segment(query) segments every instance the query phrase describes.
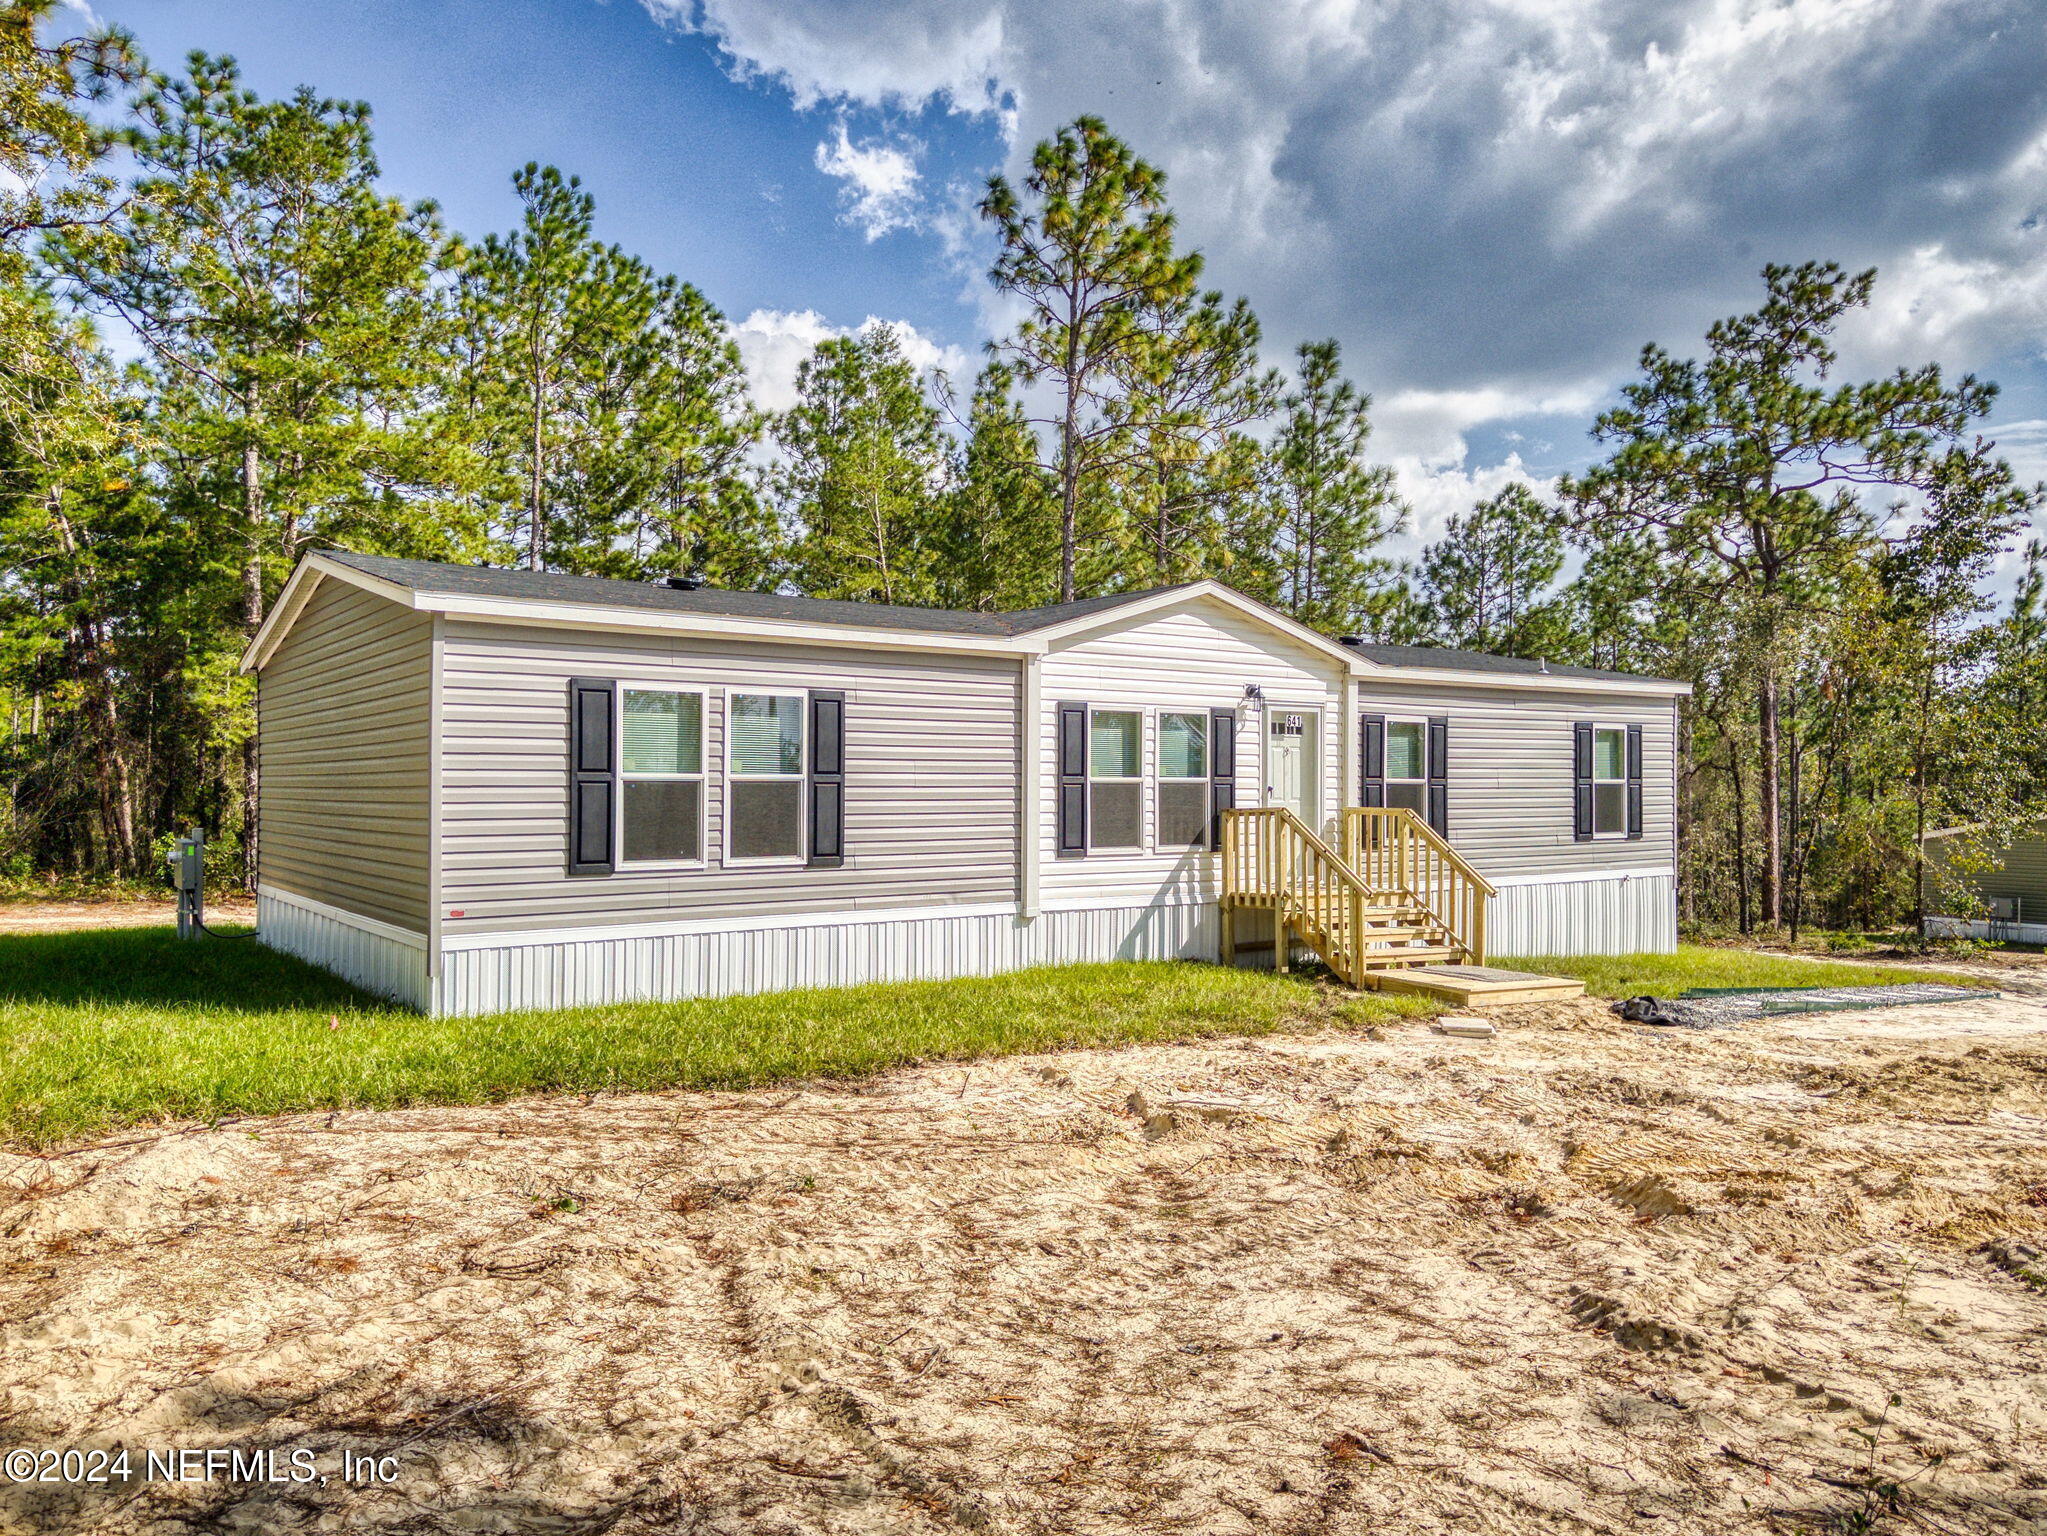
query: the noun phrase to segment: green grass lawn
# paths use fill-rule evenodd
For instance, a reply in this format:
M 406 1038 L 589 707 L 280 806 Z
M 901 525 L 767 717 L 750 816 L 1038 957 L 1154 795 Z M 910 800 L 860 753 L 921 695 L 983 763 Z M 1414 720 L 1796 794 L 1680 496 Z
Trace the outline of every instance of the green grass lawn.
M 0 1143 L 41 1150 L 143 1122 L 198 1121 L 306 1110 L 491 1102 L 529 1093 L 749 1087 L 802 1079 L 848 1077 L 913 1062 L 1229 1035 L 1430 1015 L 1442 1009 L 1425 998 L 1387 994 L 1344 998 L 1305 979 L 1186 963 L 1121 963 L 1045 968 L 998 977 L 813 990 L 762 996 L 433 1020 L 374 1000 L 321 971 L 240 938 L 180 943 L 168 927 L 0 936 Z M 1683 948 L 1675 955 L 1506 959 L 1500 965 L 1584 977 L 1595 996 L 1673 993 L 1690 986 L 1805 986 L 1928 978 L 1908 969 L 1818 963 L 1717 948 Z
M 713 1000 L 504 1014 L 481 1019 L 432 1019 L 376 1002 L 323 972 L 240 938 L 179 943 L 171 929 L 143 928 L 0 937 L 0 1143 L 45 1148 L 142 1122 L 215 1119 L 301 1110 L 485 1102 L 538 1092 L 747 1087 L 810 1077 L 845 1077 L 912 1062 L 1227 1034 L 1254 1035 L 1287 1027 L 1438 1012 L 1419 998 L 1340 999 L 1304 980 L 1188 963 L 1128 963 L 1046 968 L 992 978 L 876 985 Z
M 1776 987 L 1861 986 L 1920 981 L 1959 985 L 1980 984 L 1951 974 L 1895 966 L 1819 961 L 1726 948 L 1682 945 L 1674 953 L 1613 956 L 1542 956 L 1497 958 L 1489 963 L 1508 968 L 1575 977 L 1585 981 L 1590 995 L 1615 998 L 1649 995 L 1671 997 L 1693 987 Z

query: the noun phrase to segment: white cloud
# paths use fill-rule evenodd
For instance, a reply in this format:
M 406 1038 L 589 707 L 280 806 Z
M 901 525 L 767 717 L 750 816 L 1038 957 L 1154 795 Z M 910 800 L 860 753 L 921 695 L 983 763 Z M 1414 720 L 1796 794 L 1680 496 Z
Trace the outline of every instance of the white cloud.
M 2027 483 L 2047 482 L 2047 419 L 2030 419 L 2010 422 L 1995 430 L 1993 436 L 1999 452 L 2010 464 L 2018 480 Z
M 814 160 L 819 171 L 841 181 L 846 220 L 862 230 L 869 242 L 892 230 L 915 228 L 920 224 L 917 159 L 920 147 L 911 142 L 891 143 L 879 140 L 854 143 L 843 120 L 836 124 L 834 137 L 817 145 Z
M 886 323 L 893 328 L 906 360 L 923 375 L 938 369 L 959 377 L 971 369 L 971 357 L 961 348 L 937 343 L 907 323 L 869 316 L 856 326 L 835 326 L 814 310 L 786 311 L 757 309 L 730 327 L 747 372 L 750 393 L 757 406 L 770 411 L 785 411 L 797 402 L 795 383 L 798 368 L 822 341 L 839 336 L 864 334 Z
M 1883 268 L 1868 308 L 1844 320 L 1839 348 L 1845 372 L 1865 373 L 1895 367 L 1900 360 L 1956 359 L 1962 365 L 2021 352 L 2047 356 L 2047 244 L 2034 242 L 2036 249 L 2015 251 L 2005 258 L 1956 256 L 1939 243 L 1919 247 Z
M 781 82 L 797 102 L 1013 113 L 1011 171 L 1050 128 L 1090 111 L 1167 169 L 1186 237 L 1208 253 L 1212 281 L 1251 296 L 1275 341 L 1336 333 L 1366 383 L 1452 390 L 1497 385 L 1521 390 L 1625 371 L 1643 341 L 1695 345 L 1708 321 L 1754 302 L 1764 261 L 1827 258 L 1892 266 L 1931 246 L 1972 271 L 1986 314 L 1947 333 L 1958 349 L 2009 332 L 2019 294 L 2002 279 L 2047 252 L 2040 163 L 2047 158 L 2047 51 L 2036 0 L 1300 0 L 866 0 L 642 0 L 656 14 L 713 37 L 738 75 Z
M 1474 463 L 1468 436 L 1476 428 L 1535 417 L 1557 417 L 1571 433 L 1599 402 L 1601 389 L 1586 383 L 1539 395 L 1526 395 L 1495 386 L 1460 390 L 1401 390 L 1374 404 L 1371 454 L 1393 469 L 1397 489 L 1412 511 L 1407 533 L 1393 543 L 1391 552 L 1409 557 L 1444 534 L 1449 516 L 1469 511 L 1473 504 L 1518 481 L 1528 484 L 1538 496 L 1548 497 L 1554 490 L 1555 476 L 1535 472 L 1525 464 L 1517 447 L 1497 463 Z M 1525 443 L 1526 432 L 1503 433 L 1504 437 Z
M 1455 390 L 1405 389 L 1374 403 L 1374 449 L 1393 459 L 1404 459 L 1438 468 L 1461 467 L 1469 452 L 1466 434 L 1478 426 L 1536 415 L 1582 417 L 1594 408 L 1602 392 L 1597 385 L 1585 384 L 1541 394 L 1523 394 L 1497 385 Z
M 1352 377 L 1379 397 L 1377 450 L 1397 466 L 1424 520 L 1492 489 L 1513 464 L 1474 464 L 1469 443 L 1482 428 L 1534 413 L 1579 414 L 1564 432 L 1583 452 L 1585 415 L 1629 375 L 1646 341 L 1696 356 L 1712 320 L 1755 307 L 1764 263 L 1827 259 L 1880 269 L 1874 306 L 1842 326 L 1844 378 L 1930 361 L 2014 383 L 2006 399 L 2047 396 L 2047 17 L 2037 0 L 1280 0 L 642 0 L 653 13 L 713 38 L 736 76 L 782 84 L 797 105 L 996 115 L 1015 176 L 1033 144 L 1080 113 L 1094 113 L 1167 173 L 1184 240 L 1206 252 L 1209 282 L 1252 299 L 1276 354 L 1309 337 L 1336 336 Z M 979 279 L 986 233 L 953 191 L 921 199 L 920 225 L 974 280 L 979 323 L 994 334 L 1004 310 Z
M 641 0 L 655 18 L 713 37 L 740 78 L 771 78 L 786 87 L 801 110 L 825 100 L 844 100 L 871 107 L 912 106 L 940 98 L 959 111 L 996 112 L 1003 108 L 995 79 L 1006 33 L 1000 6 L 932 5 L 913 15 L 907 7 L 841 6 L 830 0 L 807 6 L 745 0 Z
M 1494 496 L 1514 482 L 1526 483 L 1537 496 L 1547 499 L 1554 491 L 1556 479 L 1531 473 L 1516 453 L 1510 453 L 1503 463 L 1481 466 L 1449 465 L 1408 457 L 1391 458 L 1397 489 L 1412 511 L 1408 532 L 1393 544 L 1391 552 L 1405 557 L 1417 554 L 1423 545 L 1442 539 L 1450 516 L 1468 513 L 1476 502 Z

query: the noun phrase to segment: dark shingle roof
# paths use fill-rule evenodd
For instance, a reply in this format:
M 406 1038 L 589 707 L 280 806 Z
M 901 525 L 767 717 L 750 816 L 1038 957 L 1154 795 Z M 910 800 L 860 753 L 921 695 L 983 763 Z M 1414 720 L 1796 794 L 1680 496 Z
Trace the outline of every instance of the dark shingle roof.
M 912 632 L 1011 638 L 1181 588 L 1163 587 L 1003 613 L 983 613 L 701 588 L 685 591 L 656 583 L 483 566 L 457 565 L 329 550 L 325 557 L 374 577 L 413 590 L 464 596 L 543 600 L 750 619 L 775 620 Z M 1367 644 L 1353 647 L 1366 658 L 1392 668 L 1436 668 L 1480 674 L 1547 675 L 1588 680 L 1644 681 L 1639 675 L 1435 647 Z
M 1591 680 L 1664 682 L 1677 686 L 1689 686 L 1680 680 L 1512 657 L 1440 647 L 1384 644 L 1364 644 L 1351 647 L 1370 660 L 1392 667 L 1422 667 L 1495 674 L 1544 675 Z
M 730 617 L 1008 638 L 1174 589 L 1159 588 L 1005 613 L 984 613 L 701 588 L 685 591 L 656 583 L 481 566 L 464 566 L 330 550 L 325 557 L 372 576 L 414 590 L 470 596 L 545 600 Z

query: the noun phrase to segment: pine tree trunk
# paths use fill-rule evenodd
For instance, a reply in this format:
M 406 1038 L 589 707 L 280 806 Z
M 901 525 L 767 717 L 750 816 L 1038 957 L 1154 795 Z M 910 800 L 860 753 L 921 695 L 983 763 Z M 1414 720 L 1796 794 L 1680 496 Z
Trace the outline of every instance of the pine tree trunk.
M 878 473 L 872 463 L 872 444 L 870 444 L 870 467 L 869 474 L 871 518 L 876 555 L 876 566 L 882 602 L 894 603 L 892 579 L 888 561 L 888 540 Z
M 94 685 L 96 716 L 105 755 L 108 824 L 114 849 L 125 873 L 138 872 L 139 864 L 136 838 L 131 770 L 121 731 L 110 679 L 106 678 L 103 666 L 95 666 L 99 674 Z
M 1673 720 L 1674 793 L 1673 802 L 1675 817 L 1673 862 L 1678 876 L 1678 896 L 1682 921 L 1688 924 L 1696 922 L 1696 880 L 1687 866 L 1693 820 L 1696 812 L 1697 787 L 1691 764 L 1691 743 L 1674 708 Z
M 1170 520 L 1167 502 L 1166 477 L 1163 464 L 1155 458 L 1154 488 L 1155 494 L 1154 555 L 1157 584 L 1163 586 L 1171 582 L 1173 573 L 1169 558 Z
M 107 772 L 102 781 L 102 813 L 108 840 L 122 873 L 134 873 L 138 867 L 132 776 L 117 709 L 114 686 L 105 648 L 105 631 L 96 619 L 83 619 L 79 634 L 78 665 L 89 715 L 97 729 L 99 747 Z M 76 556 L 79 547 L 64 507 L 62 488 L 52 488 L 48 500 L 50 513 L 61 547 L 68 556 Z
M 536 369 L 534 380 L 530 463 L 529 472 L 529 533 L 528 568 L 536 571 L 543 568 L 544 544 L 542 505 L 543 464 L 544 379 Z
M 254 433 L 262 409 L 258 388 L 250 385 L 245 400 L 247 436 L 244 443 L 242 470 L 245 530 L 248 547 L 244 569 L 243 618 L 246 636 L 253 639 L 265 616 L 261 549 L 264 507 L 260 454 Z M 260 767 L 257 734 L 252 728 L 242 747 L 242 820 L 244 883 L 251 891 L 257 886 L 260 869 L 260 830 L 259 823 Z
M 1924 938 L 1927 913 L 1925 839 L 1927 829 L 1928 771 L 1928 723 L 1931 715 L 1933 680 L 1930 668 L 1923 678 L 1920 692 L 1919 727 L 1915 740 L 1914 793 L 1915 835 L 1913 851 L 1913 916 L 1915 937 Z
M 1746 786 L 1740 767 L 1739 748 L 1730 740 L 1729 770 L 1733 788 L 1734 830 L 1734 862 L 1737 893 L 1738 929 L 1746 936 L 1753 931 L 1751 890 L 1747 844 L 1746 811 Z
M 1758 698 L 1759 743 L 1758 813 L 1762 823 L 1761 914 L 1764 926 L 1777 927 L 1782 921 L 1782 851 L 1779 699 L 1774 664 L 1765 660 Z
M 1076 594 L 1076 550 L 1077 534 L 1078 460 L 1077 427 L 1078 407 L 1077 390 L 1069 375 L 1061 434 L 1061 549 L 1060 602 L 1074 601 Z
M 1801 747 L 1797 724 L 1797 701 L 1794 696 L 1791 708 L 1791 722 L 1785 727 L 1788 806 L 1786 820 L 1789 850 L 1785 875 L 1788 891 L 1786 907 L 1790 937 L 1796 943 L 1803 915 L 1805 861 L 1801 855 Z

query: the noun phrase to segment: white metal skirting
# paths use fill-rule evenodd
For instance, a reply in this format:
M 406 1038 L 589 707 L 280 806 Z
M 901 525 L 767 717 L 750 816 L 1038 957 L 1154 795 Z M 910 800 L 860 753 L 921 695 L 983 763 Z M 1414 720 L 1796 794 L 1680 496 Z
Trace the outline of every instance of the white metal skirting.
M 636 935 L 613 929 L 584 939 L 558 930 L 544 935 L 467 938 L 442 954 L 442 975 L 430 979 L 423 939 L 266 887 L 259 895 L 259 930 L 265 943 L 328 969 L 367 990 L 434 1013 L 460 1015 L 769 992 L 795 988 L 994 974 L 1039 965 L 1115 960 L 1219 958 L 1220 925 L 1213 901 L 1046 911 L 1028 922 L 1009 912 L 927 910 L 794 925 L 732 926 Z M 1666 874 L 1509 886 L 1493 899 L 1489 915 L 1490 949 L 1496 955 L 1591 954 L 1669 951 L 1676 943 L 1673 881 Z
M 422 936 L 403 935 L 371 920 L 358 918 L 266 886 L 258 892 L 258 937 L 263 944 L 313 963 L 372 993 L 424 1010 L 430 997 L 426 946 Z
M 1124 959 L 1216 959 L 1219 945 L 1217 910 L 1211 903 L 1047 912 L 1026 923 L 1011 913 L 850 918 L 842 923 L 578 939 L 551 935 L 543 942 L 522 942 L 513 934 L 494 946 L 452 948 L 444 954 L 432 1011 L 454 1015 L 768 992 L 795 988 L 995 974 L 1036 965 Z
M 1511 956 L 1665 953 L 1675 950 L 1677 942 L 1675 883 L 1669 873 L 1647 873 L 1620 878 L 1519 884 L 1502 887 L 1488 906 L 1488 949 L 1492 955 Z
M 1929 936 L 1962 937 L 2008 943 L 2047 945 L 2047 922 L 1970 919 L 1948 916 L 1929 915 L 1925 920 L 1925 931 Z

